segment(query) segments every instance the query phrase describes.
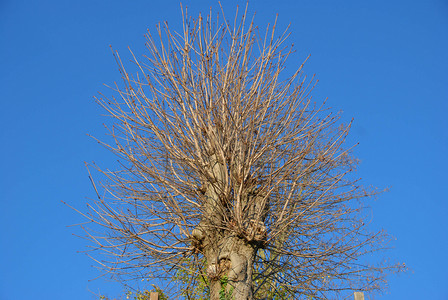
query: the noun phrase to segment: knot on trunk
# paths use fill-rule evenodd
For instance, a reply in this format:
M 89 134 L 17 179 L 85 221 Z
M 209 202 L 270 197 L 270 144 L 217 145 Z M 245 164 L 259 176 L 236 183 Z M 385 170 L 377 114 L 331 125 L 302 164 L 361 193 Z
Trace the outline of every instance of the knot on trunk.
M 247 258 L 243 255 L 241 255 L 237 253 L 231 253 L 228 258 L 230 261 L 230 268 L 228 272 L 228 279 L 231 281 L 242 281 L 246 279 L 247 273 Z
M 201 253 L 204 248 L 205 236 L 206 232 L 205 227 L 202 221 L 197 226 L 197 227 L 193 229 L 190 237 L 193 248 L 193 253 Z
M 206 273 L 208 277 L 212 280 L 216 280 L 227 274 L 232 267 L 232 262 L 228 254 L 224 254 L 226 255 L 221 255 L 211 261 L 206 270 Z
M 261 246 L 262 246 L 266 243 L 267 237 L 267 229 L 263 222 L 258 220 L 252 219 L 245 222 L 244 223 L 244 231 L 243 235 L 248 242 L 257 244 Z

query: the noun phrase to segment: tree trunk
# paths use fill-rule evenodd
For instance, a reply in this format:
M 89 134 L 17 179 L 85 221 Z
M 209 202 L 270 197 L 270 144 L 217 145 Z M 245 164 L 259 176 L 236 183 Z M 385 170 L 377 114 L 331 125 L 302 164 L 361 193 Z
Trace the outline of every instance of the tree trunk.
M 234 236 L 228 236 L 221 239 L 216 245 L 218 247 L 211 247 L 205 251 L 206 258 L 208 263 L 207 272 L 210 284 L 210 300 L 226 299 L 245 300 L 253 299 L 252 270 L 256 250 L 253 246 L 248 244 L 246 241 Z
M 192 232 L 194 247 L 205 256 L 208 265 L 206 271 L 209 280 L 210 296 L 211 300 L 229 299 L 242 300 L 246 300 L 253 299 L 252 270 L 254 260 L 256 252 L 256 248 L 245 239 L 239 237 L 233 230 L 223 230 L 222 228 L 228 227 L 224 223 L 229 221 L 229 216 L 227 215 L 226 206 L 222 204 L 226 201 L 225 192 L 229 180 L 227 167 L 223 159 L 219 159 L 210 143 L 208 146 L 210 154 L 209 160 L 209 164 L 206 166 L 208 170 L 208 175 L 201 190 L 204 197 L 204 217 L 197 227 Z

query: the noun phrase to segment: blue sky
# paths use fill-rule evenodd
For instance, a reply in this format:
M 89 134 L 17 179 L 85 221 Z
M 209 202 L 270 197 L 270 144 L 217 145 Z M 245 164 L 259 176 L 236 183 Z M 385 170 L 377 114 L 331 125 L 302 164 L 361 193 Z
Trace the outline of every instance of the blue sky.
M 128 45 L 138 54 L 144 50 L 144 35 L 147 29 L 154 30 L 156 23 L 167 20 L 171 28 L 181 29 L 179 1 L 127 1 L 1 0 L 0 5 L 0 142 L 0 300 L 31 299 L 94 299 L 92 292 L 100 292 L 114 296 L 122 290 L 119 285 L 101 278 L 93 281 L 100 273 L 91 266 L 95 263 L 79 251 L 86 249 L 86 242 L 72 234 L 81 234 L 79 228 L 66 226 L 84 221 L 79 215 L 60 202 L 62 200 L 81 209 L 85 207 L 86 198 L 94 196 L 83 161 L 95 161 L 106 167 L 114 162 L 113 156 L 86 135 L 103 136 L 103 113 L 93 100 L 98 91 L 107 91 L 102 84 L 119 80 L 119 74 L 110 50 L 110 44 L 126 58 Z M 384 228 L 397 239 L 388 255 L 391 259 L 406 263 L 412 271 L 390 279 L 390 289 L 378 299 L 448 299 L 448 175 L 448 74 L 448 2 L 443 0 L 411 1 L 270 1 L 252 0 L 249 12 L 256 12 L 256 23 L 263 28 L 279 14 L 279 29 L 291 24 L 290 43 L 294 43 L 297 53 L 290 59 L 288 67 L 295 68 L 311 53 L 304 72 L 316 75 L 320 82 L 314 93 L 315 100 L 327 98 L 329 106 L 342 111 L 344 120 L 355 119 L 348 143 L 360 143 L 354 152 L 361 162 L 358 174 L 366 184 L 391 189 L 372 204 L 372 229 Z M 206 14 L 211 6 L 217 11 L 217 1 L 183 1 L 194 17 L 201 11 Z M 231 16 L 237 4 L 244 5 L 244 1 L 230 0 L 223 3 L 227 15 Z

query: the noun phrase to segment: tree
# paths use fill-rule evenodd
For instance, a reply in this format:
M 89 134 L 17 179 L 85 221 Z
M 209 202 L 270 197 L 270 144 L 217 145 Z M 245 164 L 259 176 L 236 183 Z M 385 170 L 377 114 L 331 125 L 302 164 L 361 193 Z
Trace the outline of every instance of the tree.
M 115 96 L 109 97 L 102 95 L 97 100 L 115 121 L 109 128 L 113 141 L 102 143 L 120 158 L 121 166 L 116 172 L 97 168 L 104 177 L 101 196 L 94 182 L 98 198 L 90 203 L 87 219 L 106 228 L 106 234 L 98 235 L 87 229 L 88 236 L 113 259 L 100 261 L 109 271 L 124 279 L 141 278 L 166 278 L 164 291 L 190 298 L 187 291 L 200 281 L 207 286 L 206 292 L 210 299 L 317 299 L 336 298 L 353 289 L 365 291 L 382 289 L 387 274 L 401 269 L 399 265 L 382 264 L 370 265 L 365 258 L 367 254 L 384 249 L 388 238 L 383 232 L 369 233 L 363 216 L 364 200 L 378 192 L 363 188 L 353 174 L 357 161 L 343 144 L 351 126 L 342 124 L 338 115 L 312 102 L 310 93 L 315 85 L 315 79 L 308 80 L 302 71 L 303 64 L 291 76 L 285 76 L 286 61 L 293 49 L 284 46 L 288 31 L 276 37 L 275 24 L 262 35 L 247 16 L 247 11 L 232 22 L 221 16 L 193 19 L 184 14 L 182 33 L 172 33 L 166 24 L 158 27 L 157 36 L 147 35 L 147 56 L 139 59 L 132 53 L 135 75 L 128 72 L 118 54 L 114 53 L 124 82 L 114 86 Z

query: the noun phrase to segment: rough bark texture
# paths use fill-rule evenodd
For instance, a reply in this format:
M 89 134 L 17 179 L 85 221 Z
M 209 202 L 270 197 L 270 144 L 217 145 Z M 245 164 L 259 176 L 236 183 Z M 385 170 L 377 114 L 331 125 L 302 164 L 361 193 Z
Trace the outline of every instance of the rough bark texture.
M 208 262 L 207 272 L 210 282 L 210 299 L 220 299 L 220 295 L 224 293 L 234 299 L 242 300 L 249 299 L 253 299 L 252 268 L 256 250 L 245 241 L 237 237 L 231 236 L 221 238 L 217 243 L 215 247 L 211 247 L 205 250 L 205 254 Z

